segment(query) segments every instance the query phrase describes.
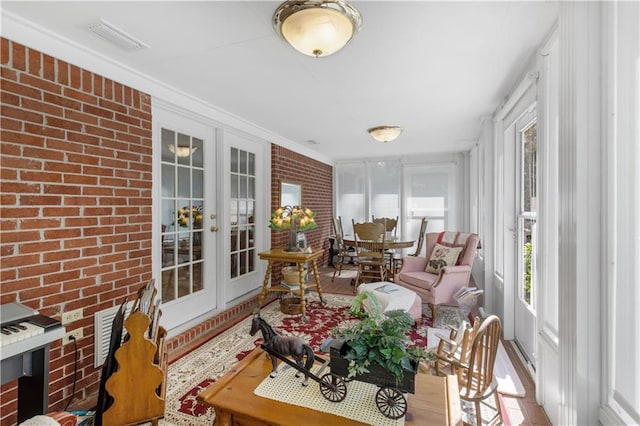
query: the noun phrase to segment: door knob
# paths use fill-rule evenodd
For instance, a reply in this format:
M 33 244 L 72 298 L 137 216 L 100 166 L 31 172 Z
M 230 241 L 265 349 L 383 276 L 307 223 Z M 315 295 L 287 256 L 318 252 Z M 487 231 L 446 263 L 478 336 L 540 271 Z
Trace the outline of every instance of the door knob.
M 216 226 L 211 226 L 210 231 L 213 232 L 217 232 L 219 228 Z

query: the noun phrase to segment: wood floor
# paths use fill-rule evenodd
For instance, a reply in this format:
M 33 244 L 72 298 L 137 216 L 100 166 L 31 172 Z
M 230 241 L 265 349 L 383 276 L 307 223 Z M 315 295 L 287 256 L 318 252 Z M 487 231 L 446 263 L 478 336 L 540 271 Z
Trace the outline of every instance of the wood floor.
M 504 405 L 508 412 L 509 424 L 514 425 L 552 425 L 541 406 L 536 403 L 535 398 L 535 385 L 528 371 L 523 365 L 510 342 L 503 341 L 506 350 L 516 370 L 525 389 L 526 393 L 525 398 L 516 398 L 503 396 Z M 354 293 L 351 283 L 353 277 L 355 277 L 355 270 L 349 266 L 344 266 L 341 275 L 336 277 L 334 281 L 331 280 L 334 270 L 332 267 L 320 267 L 319 272 L 321 280 L 321 285 L 323 292 L 329 293 L 350 294 Z

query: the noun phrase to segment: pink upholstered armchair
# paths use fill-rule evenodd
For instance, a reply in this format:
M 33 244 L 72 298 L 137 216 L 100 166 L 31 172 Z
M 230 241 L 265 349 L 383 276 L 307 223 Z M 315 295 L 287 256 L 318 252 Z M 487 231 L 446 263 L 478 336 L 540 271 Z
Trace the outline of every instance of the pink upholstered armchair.
M 402 268 L 397 276 L 396 283 L 415 292 L 420 295 L 424 303 L 428 303 L 431 309 L 433 319 L 435 324 L 436 305 L 444 304 L 453 305 L 457 304 L 454 296 L 459 289 L 468 286 L 471 274 L 471 269 L 479 239 L 478 235 L 453 232 L 445 232 L 441 233 L 426 233 L 426 257 L 418 256 L 408 256 L 403 258 Z M 432 257 L 436 244 L 446 247 L 443 252 L 450 248 L 462 247 L 454 266 L 442 266 L 435 272 L 428 272 L 427 269 L 430 258 L 432 261 L 429 270 L 435 266 L 439 266 L 437 256 Z

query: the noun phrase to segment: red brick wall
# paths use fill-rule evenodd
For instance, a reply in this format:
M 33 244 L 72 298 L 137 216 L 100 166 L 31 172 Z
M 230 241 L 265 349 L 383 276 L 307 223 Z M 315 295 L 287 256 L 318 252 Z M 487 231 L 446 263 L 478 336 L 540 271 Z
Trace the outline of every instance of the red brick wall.
M 67 331 L 82 327 L 84 336 L 77 341 L 79 354 L 76 398 L 80 399 L 97 392 L 100 370 L 94 369 L 93 313 L 115 305 L 151 278 L 151 186 L 152 180 L 151 101 L 148 95 L 11 41 L 1 38 L 1 164 L 0 252 L 1 304 L 18 301 L 58 320 L 63 312 L 83 307 L 83 318 L 67 325 Z M 50 370 L 50 409 L 63 409 L 71 393 L 74 369 L 74 344 L 62 346 L 59 341 L 52 344 Z M 16 423 L 16 381 L 1 386 L 1 425 Z
M 95 400 L 101 369 L 93 369 L 93 313 L 121 303 L 124 295 L 131 295 L 151 277 L 151 187 L 152 183 L 151 100 L 148 95 L 11 41 L 1 38 L 0 153 L 0 304 L 18 301 L 58 320 L 63 312 L 83 307 L 83 318 L 67 325 L 67 331 L 82 328 L 84 337 L 78 341 L 79 358 L 75 401 Z M 318 228 L 305 233 L 311 246 L 329 248 L 325 237 L 331 233 L 333 167 L 272 144 L 272 209 L 279 207 L 281 181 L 302 184 L 303 205 L 316 211 Z M 62 410 L 71 396 L 74 367 L 74 346 L 53 342 L 50 354 L 50 410 Z M 17 390 L 15 381 L 1 387 L 0 424 L 16 424 Z M 204 326 L 219 327 L 219 323 L 237 317 L 246 306 L 242 306 L 172 339 L 167 344 L 169 351 L 176 342 L 186 345 L 199 339 Z M 273 232 L 273 247 L 285 246 L 286 232 Z
M 318 228 L 305 232 L 309 246 L 315 248 L 320 247 L 325 249 L 324 257 L 319 264 L 326 264 L 328 259 L 328 251 L 329 245 L 327 237 L 332 234 L 331 225 L 331 220 L 333 213 L 333 167 L 277 145 L 272 144 L 272 167 L 271 186 L 272 198 L 271 203 L 272 211 L 280 207 L 281 187 L 281 182 L 300 184 L 302 188 L 302 205 L 311 209 L 317 214 L 315 218 Z M 286 247 L 288 239 L 288 231 L 271 231 L 272 247 Z

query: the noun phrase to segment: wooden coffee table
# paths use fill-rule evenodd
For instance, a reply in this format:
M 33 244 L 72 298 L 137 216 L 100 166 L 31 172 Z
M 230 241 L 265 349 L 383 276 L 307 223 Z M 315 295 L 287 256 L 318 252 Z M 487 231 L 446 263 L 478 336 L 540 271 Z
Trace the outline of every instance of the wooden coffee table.
M 353 420 L 327 413 L 288 404 L 255 395 L 254 390 L 272 370 L 271 362 L 261 348 L 256 348 L 226 374 L 209 386 L 197 396 L 198 401 L 214 408 L 216 416 L 215 424 L 220 426 L 243 425 L 299 425 L 303 423 L 309 426 L 318 426 L 365 425 Z M 462 420 L 456 376 L 441 377 L 418 373 L 416 377 L 416 393 L 408 395 L 408 409 L 405 421 L 405 425 L 462 425 Z M 309 386 L 319 386 L 316 382 L 310 381 Z

